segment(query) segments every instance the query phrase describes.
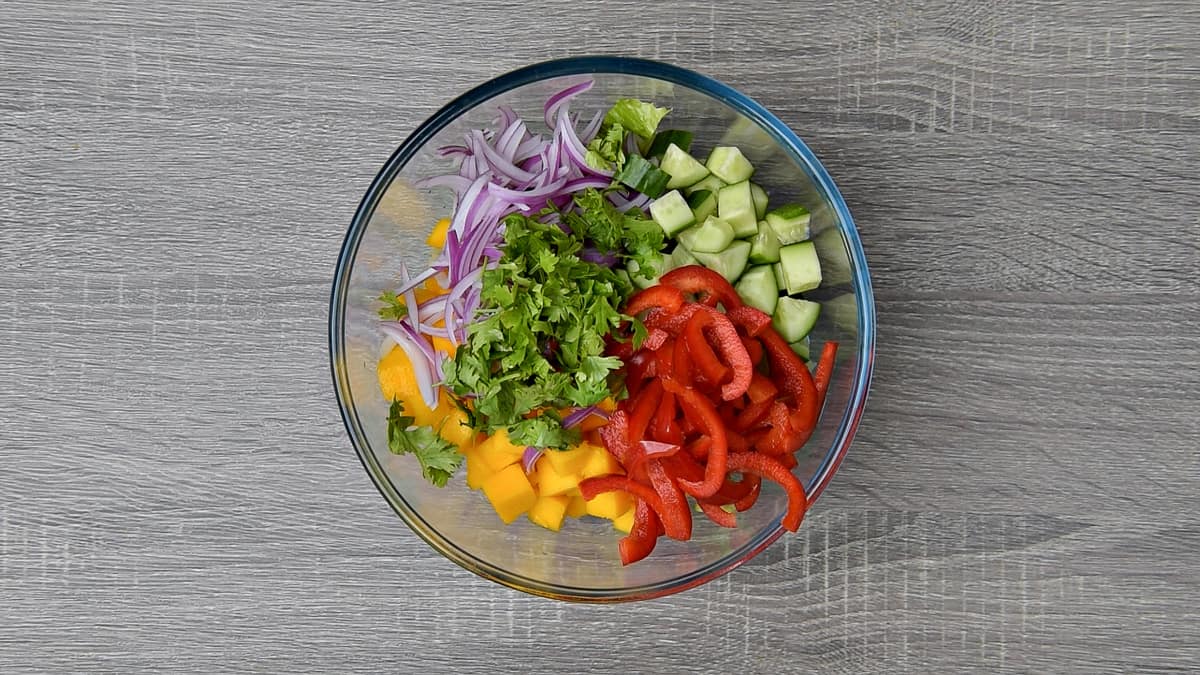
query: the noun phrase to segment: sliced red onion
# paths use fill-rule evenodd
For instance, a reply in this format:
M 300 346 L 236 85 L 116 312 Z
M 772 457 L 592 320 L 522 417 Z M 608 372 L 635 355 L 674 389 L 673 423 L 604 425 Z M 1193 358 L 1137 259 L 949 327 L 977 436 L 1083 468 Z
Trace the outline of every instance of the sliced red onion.
M 604 419 L 608 419 L 608 415 L 596 405 L 575 409 L 562 418 L 562 425 L 566 428 L 571 428 L 578 425 L 589 416 L 595 415 Z
M 473 135 L 473 143 L 472 150 L 485 158 L 490 168 L 500 177 L 506 178 L 514 182 L 528 182 L 534 180 L 536 176 L 521 169 L 498 153 L 483 137 L 482 132 L 476 131 Z
M 608 267 L 611 267 L 617 263 L 618 257 L 612 253 L 603 253 L 591 248 L 581 250 L 579 258 L 584 261 Z
M 382 332 L 391 339 L 404 351 L 410 362 L 421 396 L 427 407 L 432 408 L 437 407 L 437 393 L 434 385 L 435 373 L 433 366 L 422 351 L 408 336 L 403 329 L 404 324 L 397 322 L 384 322 L 380 327 Z M 418 342 L 426 342 L 421 337 Z
M 560 109 L 568 103 L 570 99 L 588 90 L 593 86 L 594 82 L 589 79 L 561 90 L 547 99 L 544 108 L 544 120 L 547 126 L 553 128 L 555 120 L 560 114 Z
M 522 466 L 526 474 L 532 473 L 538 460 L 543 455 L 543 450 L 531 446 L 527 446 L 522 456 Z
M 566 179 L 559 179 L 549 184 L 529 191 L 514 190 L 498 186 L 493 183 L 488 186 L 488 191 L 491 196 L 507 201 L 523 211 L 527 211 L 544 206 L 548 198 L 562 191 L 567 183 Z
M 588 124 L 580 134 L 580 139 L 584 144 L 591 142 L 598 131 L 604 116 L 604 112 L 597 111 Z
M 520 119 L 514 110 L 510 107 L 506 105 L 500 105 L 498 108 L 499 115 L 498 126 L 507 127 Z

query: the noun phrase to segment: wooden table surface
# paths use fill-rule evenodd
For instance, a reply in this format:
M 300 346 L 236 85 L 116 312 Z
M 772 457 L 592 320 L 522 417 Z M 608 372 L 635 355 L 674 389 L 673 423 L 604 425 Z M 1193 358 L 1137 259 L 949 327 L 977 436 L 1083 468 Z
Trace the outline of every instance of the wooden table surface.
M 1200 461 L 1200 264 L 1200 6 L 1191 0 L 1133 2 L 824 0 L 800 3 L 597 0 L 528 2 L 519 10 L 457 2 L 226 3 L 54 2 L 0 3 L 0 315 L 6 318 L 0 357 L 0 672 L 643 671 L 659 672 L 1142 671 L 1200 668 Z M 580 53 L 615 53 L 661 59 L 711 74 L 762 100 L 808 141 L 840 185 L 861 229 L 877 292 L 879 345 L 874 387 L 858 440 L 802 531 L 715 583 L 666 599 L 623 606 L 576 606 L 523 595 L 475 577 L 430 551 L 381 500 L 351 449 L 330 388 L 325 324 L 332 269 L 352 211 L 384 159 L 417 124 L 459 91 L 525 63 Z

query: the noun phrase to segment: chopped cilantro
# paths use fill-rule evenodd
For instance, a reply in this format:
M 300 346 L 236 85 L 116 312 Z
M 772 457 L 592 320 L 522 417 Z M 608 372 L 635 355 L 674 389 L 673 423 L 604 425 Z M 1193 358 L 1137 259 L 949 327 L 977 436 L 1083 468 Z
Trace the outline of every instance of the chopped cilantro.
M 407 316 L 408 312 L 403 297 L 399 297 L 393 291 L 385 291 L 379 296 L 379 300 L 385 304 L 377 311 L 381 319 L 397 321 L 401 320 Z
M 423 476 L 435 486 L 442 487 L 459 468 L 463 460 L 463 456 L 452 443 L 440 437 L 439 433 L 430 426 L 414 426 L 414 418 L 403 414 L 403 403 L 396 399 L 390 406 L 387 424 L 388 447 L 391 452 L 398 455 L 411 454 L 415 455 L 421 467 Z

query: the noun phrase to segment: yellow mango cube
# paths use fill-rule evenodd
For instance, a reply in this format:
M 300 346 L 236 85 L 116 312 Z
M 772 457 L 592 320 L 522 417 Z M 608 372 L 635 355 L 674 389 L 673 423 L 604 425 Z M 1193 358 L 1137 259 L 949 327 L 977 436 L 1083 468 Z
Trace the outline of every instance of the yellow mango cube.
M 428 245 L 434 248 L 441 248 L 445 245 L 449 226 L 451 223 L 450 219 L 443 218 L 437 221 L 434 228 L 431 232 L 426 241 Z
M 587 461 L 581 470 L 581 474 L 582 478 L 587 478 L 615 474 L 624 474 L 621 466 L 617 461 L 607 450 L 602 447 L 592 445 L 593 449 Z
M 537 464 L 536 468 L 533 473 L 539 496 L 553 496 L 562 495 L 571 490 L 577 488 L 580 480 L 579 476 L 575 474 L 562 475 L 556 471 L 553 464 L 548 462 L 545 453 Z
M 530 521 L 540 526 L 553 531 L 559 531 L 565 516 L 569 498 L 561 496 L 541 496 L 529 510 L 528 517 Z
M 613 519 L 613 524 L 616 529 L 627 534 L 631 532 L 634 522 L 635 509 L 631 508 L 616 518 Z
M 464 412 L 451 404 L 450 409 L 445 411 L 441 405 L 438 410 L 444 414 L 440 429 L 441 437 L 461 448 L 470 445 L 474 445 L 476 434 L 474 430 L 466 424 L 466 416 Z
M 472 448 L 465 451 L 466 477 L 466 483 L 470 489 L 479 490 L 482 486 L 484 481 L 494 473 L 483 461 L 476 450 Z
M 537 502 L 537 496 L 520 465 L 512 464 L 495 473 L 482 482 L 482 489 L 501 519 L 507 524 L 511 523 L 518 517 L 529 510 Z
M 566 509 L 566 515 L 573 518 L 579 518 L 586 514 L 586 501 L 580 496 L 568 496 L 569 500 Z
M 500 430 L 476 447 L 484 462 L 493 472 L 497 472 L 519 461 L 524 451 L 523 447 L 513 445 L 509 441 L 506 431 Z
M 632 498 L 628 493 L 621 491 L 614 491 L 597 495 L 592 499 L 586 502 L 586 514 L 609 519 L 615 519 L 633 507 L 634 503 Z
M 584 443 L 567 450 L 560 451 L 551 449 L 546 450 L 544 457 L 553 467 L 555 471 L 561 475 L 579 474 L 595 449 L 594 446 Z

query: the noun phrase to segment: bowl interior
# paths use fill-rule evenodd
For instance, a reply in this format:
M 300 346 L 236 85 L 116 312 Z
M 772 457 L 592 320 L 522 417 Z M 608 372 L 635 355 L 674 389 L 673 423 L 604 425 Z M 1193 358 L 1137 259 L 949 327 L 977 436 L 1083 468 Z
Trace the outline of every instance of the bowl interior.
M 860 244 L 841 199 L 816 161 L 789 131 L 750 100 L 708 79 L 668 66 L 623 60 L 584 59 L 515 72 L 469 93 L 439 112 L 396 152 L 368 194 L 346 240 L 332 297 L 331 344 L 335 382 L 344 417 L 358 452 L 382 493 L 411 528 L 447 557 L 484 576 L 530 592 L 580 600 L 627 599 L 659 595 L 700 583 L 735 567 L 778 537 L 787 499 L 777 485 L 767 485 L 756 507 L 739 515 L 738 529 L 720 529 L 699 516 L 691 542 L 662 539 L 649 560 L 623 568 L 616 553 L 619 534 L 607 522 L 568 519 L 560 533 L 549 532 L 523 519 L 504 527 L 481 493 L 468 490 L 460 476 L 443 489 L 427 484 L 412 458 L 394 456 L 386 449 L 385 426 L 387 406 L 376 381 L 375 366 L 386 345 L 376 327 L 379 293 L 397 287 L 401 259 L 412 269 L 424 269 L 432 252 L 424 241 L 436 219 L 450 215 L 454 197 L 449 190 L 413 188 L 415 180 L 454 171 L 451 161 L 435 156 L 436 147 L 460 143 L 468 130 L 494 125 L 497 105 L 510 105 L 533 129 L 545 132 L 541 106 L 550 95 L 588 76 L 596 85 L 573 101 L 570 108 L 585 121 L 620 97 L 638 97 L 672 108 L 665 125 L 695 132 L 694 153 L 702 157 L 715 145 L 738 145 L 756 167 L 755 181 L 767 188 L 774 203 L 801 202 L 809 211 L 826 281 L 816 296 L 826 304 L 813 334 L 813 354 L 828 339 L 840 342 L 839 358 L 819 427 L 799 456 L 797 472 L 812 493 L 821 490 L 847 445 L 861 409 L 869 373 L 871 299 Z

